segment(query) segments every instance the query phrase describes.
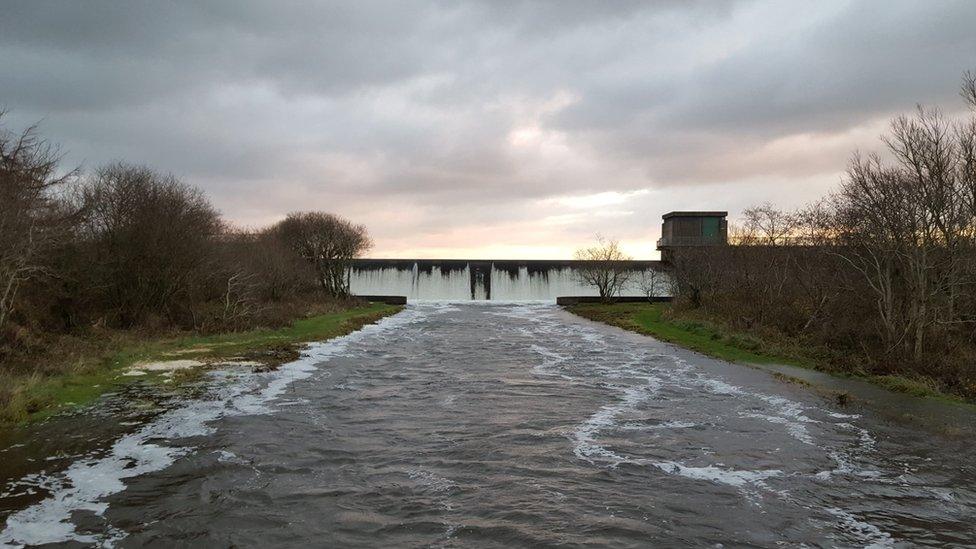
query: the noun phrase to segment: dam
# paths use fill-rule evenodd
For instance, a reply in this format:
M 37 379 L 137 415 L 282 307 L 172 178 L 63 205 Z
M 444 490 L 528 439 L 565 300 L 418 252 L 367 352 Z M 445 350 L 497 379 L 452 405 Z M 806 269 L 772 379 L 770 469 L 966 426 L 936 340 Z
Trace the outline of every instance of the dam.
M 586 267 L 588 262 L 576 260 L 454 260 L 432 259 L 357 259 L 350 264 L 349 283 L 351 293 L 355 295 L 393 295 L 406 296 L 408 300 L 483 300 L 506 301 L 552 301 L 561 296 L 598 296 L 596 287 L 582 283 L 579 276 L 580 269 Z M 623 268 L 630 273 L 630 281 L 621 292 L 621 296 L 645 296 L 640 280 L 657 279 L 654 295 L 668 295 L 668 286 L 661 261 L 621 261 Z
M 479 260 L 457 259 L 355 259 L 349 264 L 348 277 L 350 293 L 361 296 L 403 296 L 410 300 L 436 300 L 553 301 L 560 297 L 595 297 L 600 294 L 595 286 L 581 282 L 580 271 L 606 263 L 577 260 Z M 704 248 L 728 245 L 727 211 L 673 211 L 662 215 L 661 237 L 656 244 L 663 260 L 631 260 L 614 262 L 615 266 L 627 273 L 629 279 L 619 293 L 619 297 L 671 296 L 671 284 L 667 268 L 677 249 Z

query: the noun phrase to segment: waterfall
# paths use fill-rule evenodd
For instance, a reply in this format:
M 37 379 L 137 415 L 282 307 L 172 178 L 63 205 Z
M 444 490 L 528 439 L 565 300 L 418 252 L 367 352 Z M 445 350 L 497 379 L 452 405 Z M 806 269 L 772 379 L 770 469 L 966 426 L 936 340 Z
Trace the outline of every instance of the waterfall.
M 479 261 L 457 260 L 357 260 L 349 272 L 350 288 L 354 295 L 402 295 L 411 300 L 446 300 L 551 301 L 560 296 L 598 296 L 596 288 L 581 284 L 573 261 Z M 650 269 L 661 270 L 659 261 L 633 261 L 629 266 L 634 272 L 634 280 L 640 271 Z M 620 295 L 641 297 L 642 291 L 633 281 Z

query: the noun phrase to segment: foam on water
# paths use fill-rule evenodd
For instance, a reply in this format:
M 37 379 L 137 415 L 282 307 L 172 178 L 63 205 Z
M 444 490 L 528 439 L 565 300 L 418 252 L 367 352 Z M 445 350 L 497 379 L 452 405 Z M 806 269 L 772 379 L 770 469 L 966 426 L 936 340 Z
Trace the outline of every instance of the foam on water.
M 436 493 L 442 493 L 456 488 L 456 483 L 427 470 L 410 470 L 407 474 L 410 479 L 416 481 L 423 490 Z
M 812 445 L 816 443 L 809 434 L 805 426 L 797 423 L 786 417 L 776 415 L 772 415 L 760 413 L 739 413 L 740 417 L 759 419 L 775 424 L 780 424 L 785 426 L 788 433 L 794 438 L 804 443 Z
M 8 516 L 5 528 L 0 534 L 0 544 L 16 546 L 71 542 L 110 546 L 123 537 L 123 533 L 108 526 L 106 535 L 93 535 L 79 532 L 71 521 L 75 512 L 89 512 L 102 517 L 109 506 L 103 499 L 126 489 L 124 480 L 164 469 L 194 450 L 193 446 L 160 445 L 153 441 L 162 440 L 171 441 L 206 435 L 214 431 L 211 422 L 229 415 L 263 414 L 272 412 L 271 402 L 280 397 L 291 383 L 309 377 L 322 363 L 344 351 L 350 343 L 370 334 L 417 321 L 423 314 L 415 309 L 409 309 L 399 314 L 385 318 L 354 333 L 322 343 L 311 344 L 303 353 L 301 358 L 269 373 L 240 376 L 218 371 L 213 374 L 223 382 L 214 384 L 212 399 L 185 401 L 180 407 L 167 411 L 134 433 L 124 436 L 114 443 L 106 455 L 78 460 L 62 472 L 24 477 L 17 484 L 22 485 L 29 483 L 50 493 L 47 499 Z
M 649 425 L 636 423 L 628 423 L 617 426 L 621 429 L 630 430 L 664 430 L 693 428 L 699 425 L 698 423 L 680 421 L 668 421 L 663 423 Z
M 653 380 L 644 386 L 625 388 L 620 402 L 603 407 L 575 429 L 573 433 L 575 455 L 579 458 L 592 462 L 596 459 L 608 460 L 613 467 L 631 460 L 620 455 L 599 444 L 596 439 L 601 431 L 616 426 L 616 418 L 625 411 L 633 409 L 637 404 L 647 399 L 657 389 L 659 380 Z
M 690 367 L 683 359 L 671 354 L 642 351 L 629 357 L 618 354 L 608 355 L 595 365 L 587 365 L 587 370 L 599 372 L 608 379 L 619 380 L 607 386 L 620 392 L 617 401 L 602 407 L 575 428 L 571 436 L 574 443 L 573 450 L 577 458 L 614 467 L 624 463 L 655 467 L 665 472 L 697 480 L 716 482 L 738 487 L 752 483 L 760 483 L 765 479 L 782 474 L 779 470 L 759 471 L 736 471 L 713 466 L 696 467 L 673 461 L 653 461 L 625 456 L 601 443 L 599 439 L 603 432 L 614 430 L 680 429 L 696 426 L 693 422 L 667 421 L 659 424 L 643 425 L 630 423 L 618 424 L 617 419 L 622 415 L 632 411 L 656 394 L 662 386 L 691 382 L 704 386 L 711 392 L 718 394 L 739 395 L 743 393 L 741 389 L 717 379 L 698 374 L 689 377 Z M 575 325 L 572 333 L 584 341 L 588 348 L 600 353 L 610 350 L 604 333 L 582 325 Z M 563 325 L 557 322 L 550 323 L 535 310 L 532 317 L 541 332 L 556 336 Z M 560 363 L 569 358 L 533 344 L 533 350 L 551 360 L 558 358 Z M 654 365 L 663 361 L 674 364 L 664 369 Z M 553 362 L 543 361 L 543 369 L 550 367 Z
M 745 412 L 739 412 L 740 417 L 759 419 L 774 424 L 783 425 L 790 436 L 806 444 L 814 445 L 815 441 L 808 431 L 807 424 L 819 423 L 806 415 L 804 407 L 798 403 L 783 397 L 765 394 L 746 390 L 717 379 L 707 377 L 703 374 L 698 374 L 695 379 L 698 384 L 713 393 L 722 395 L 739 396 L 755 399 L 765 404 L 765 409 L 775 413 Z
M 543 357 L 543 361 L 533 367 L 533 372 L 542 375 L 551 375 L 554 373 L 553 369 L 570 358 L 562 355 L 542 346 L 536 344 L 532 344 L 529 349 Z
M 449 498 L 449 494 L 457 489 L 457 484 L 453 481 L 427 470 L 421 470 L 415 469 L 407 472 L 408 477 L 417 484 L 418 489 L 432 496 L 436 505 L 446 513 L 451 513 L 454 509 Z M 444 532 L 443 536 L 444 540 L 448 540 L 452 538 L 459 526 L 456 522 L 443 520 L 444 528 Z
M 724 382 L 699 376 L 699 383 L 719 394 L 738 395 L 756 399 L 767 405 L 768 410 L 776 413 L 740 412 L 738 416 L 758 419 L 774 424 L 783 425 L 790 436 L 805 444 L 819 446 L 824 443 L 818 441 L 811 435 L 807 426 L 821 422 L 807 416 L 805 407 L 798 403 L 780 396 L 769 395 L 747 390 L 730 385 Z M 859 440 L 853 449 L 839 449 L 825 448 L 826 454 L 836 465 L 834 469 L 815 473 L 814 477 L 824 481 L 833 475 L 851 474 L 862 477 L 874 477 L 878 475 L 877 471 L 862 468 L 856 464 L 857 456 L 861 456 L 873 451 L 875 444 L 873 436 L 865 429 L 846 421 L 831 422 L 832 427 L 852 432 Z M 853 420 L 860 416 L 831 412 L 827 416 L 834 419 Z
M 72 541 L 83 543 L 111 544 L 113 540 L 79 533 L 70 521 L 72 514 L 79 511 L 88 511 L 101 517 L 107 508 L 102 499 L 124 489 L 124 479 L 163 469 L 191 451 L 192 447 L 172 447 L 155 444 L 150 440 L 165 438 L 181 438 L 208 433 L 206 423 L 221 416 L 216 402 L 226 403 L 226 396 L 218 401 L 205 401 L 191 402 L 185 407 L 165 413 L 152 423 L 135 433 L 123 437 L 112 446 L 107 456 L 77 461 L 57 477 L 59 481 L 47 480 L 43 481 L 54 490 L 48 498 L 8 517 L 6 527 L 0 534 L 0 543 L 15 545 L 34 545 Z
M 736 487 L 740 487 L 750 484 L 759 484 L 769 478 L 783 475 L 782 470 L 743 470 L 723 469 L 715 466 L 693 467 L 672 461 L 652 463 L 654 466 L 668 473 L 677 475 L 696 480 L 702 480 L 725 484 Z
M 674 461 L 655 461 L 639 458 L 629 458 L 611 450 L 597 441 L 598 435 L 603 431 L 621 427 L 616 422 L 616 418 L 625 412 L 632 410 L 653 395 L 661 385 L 661 379 L 648 377 L 646 385 L 627 387 L 623 391 L 621 400 L 614 404 L 603 407 L 576 428 L 572 434 L 575 441 L 574 452 L 577 457 L 591 462 L 602 461 L 611 467 L 616 467 L 624 463 L 657 467 L 664 472 L 695 480 L 709 481 L 737 487 L 742 487 L 748 484 L 762 485 L 763 481 L 769 478 L 782 475 L 782 470 L 743 470 L 725 469 L 715 466 L 692 466 Z M 693 426 L 694 424 L 682 422 L 667 422 L 653 428 L 681 428 Z
M 839 519 L 844 530 L 860 541 L 865 549 L 880 549 L 894 546 L 894 542 L 888 533 L 871 524 L 860 519 L 850 512 L 837 508 L 827 508 L 826 511 Z
M 785 433 L 802 444 L 817 447 L 824 445 L 810 432 L 810 426 L 817 426 L 821 421 L 810 417 L 809 410 L 803 405 L 787 398 L 737 386 L 693 367 L 676 354 L 664 352 L 643 352 L 628 358 L 615 354 L 586 367 L 602 374 L 608 379 L 623 380 L 625 384 L 615 387 L 621 393 L 619 400 L 600 409 L 578 426 L 573 433 L 575 456 L 593 463 L 600 462 L 611 467 L 624 463 L 653 466 L 667 473 L 695 480 L 718 483 L 741 488 L 752 485 L 763 487 L 767 479 L 784 476 L 784 471 L 777 469 L 731 469 L 715 464 L 698 466 L 672 460 L 656 461 L 629 457 L 609 448 L 600 441 L 602 434 L 613 430 L 644 431 L 687 428 L 699 425 L 694 422 L 673 420 L 660 423 L 633 422 L 618 424 L 615 420 L 625 412 L 633 410 L 653 395 L 642 382 L 650 372 L 654 372 L 654 392 L 663 386 L 681 390 L 696 387 L 720 398 L 729 397 L 748 409 L 736 411 L 737 417 L 755 419 L 784 428 Z M 849 422 L 859 416 L 836 413 L 825 413 L 833 428 L 850 431 L 858 440 L 854 448 L 843 451 L 827 447 L 824 454 L 836 464 L 835 470 L 812 474 L 821 479 L 840 473 L 869 477 L 875 472 L 856 466 L 856 457 L 872 451 L 874 440 L 868 431 Z M 608 350 L 604 333 L 578 326 L 576 335 L 602 352 Z M 544 332 L 556 328 L 537 318 L 539 330 Z M 551 358 L 551 351 L 534 345 L 536 352 Z M 551 365 L 547 360 L 543 362 L 544 369 Z M 639 385 L 627 385 L 636 380 Z M 762 411 L 754 411 L 758 405 Z
M 302 402 L 287 389 L 297 380 L 329 374 L 318 368 L 333 357 L 350 355 L 321 387 L 344 390 L 340 397 L 356 406 L 354 392 L 368 386 L 380 392 L 404 390 L 389 402 L 369 402 L 385 413 L 417 412 L 421 425 L 397 424 L 418 441 L 430 438 L 425 412 L 441 421 L 433 437 L 466 435 L 471 424 L 483 429 L 517 425 L 515 441 L 489 437 L 490 463 L 480 467 L 500 469 L 503 498 L 510 494 L 514 474 L 521 486 L 535 481 L 553 496 L 537 509 L 522 507 L 532 497 L 520 493 L 517 505 L 477 517 L 475 507 L 495 504 L 476 494 L 485 480 L 463 467 L 475 445 L 459 459 L 438 443 L 434 452 L 413 452 L 416 448 L 383 448 L 400 461 L 376 461 L 400 474 L 395 494 L 379 494 L 383 498 L 402 498 L 401 487 L 424 509 L 415 516 L 436 539 L 425 538 L 424 546 L 452 545 L 456 532 L 470 533 L 493 524 L 494 516 L 524 526 L 539 516 L 553 517 L 552 500 L 569 510 L 584 501 L 569 488 L 599 479 L 601 489 L 630 490 L 627 502 L 639 500 L 646 485 L 660 487 L 665 496 L 694 508 L 694 498 L 735 496 L 757 507 L 757 514 L 789 518 L 796 527 L 787 532 L 768 531 L 764 516 L 750 524 L 751 508 L 733 524 L 714 517 L 720 528 L 754 527 L 763 534 L 795 540 L 824 539 L 839 545 L 887 547 L 906 534 L 890 516 L 930 519 L 901 508 L 879 522 L 871 518 L 868 498 L 889 498 L 892 506 L 900 506 L 901 494 L 935 500 L 935 511 L 959 518 L 972 500 L 968 490 L 920 474 L 922 458 L 900 457 L 897 464 L 884 461 L 889 438 L 870 432 L 871 418 L 829 410 L 832 404 L 791 385 L 781 385 L 757 371 L 699 358 L 689 352 L 584 321 L 567 319 L 567 313 L 550 304 L 478 305 L 434 302 L 409 305 L 403 313 L 345 338 L 310 347 L 301 359 L 269 374 L 241 375 L 217 372 L 213 400 L 192 403 L 163 415 L 99 455 L 77 459 L 66 471 L 25 477 L 4 492 L 17 495 L 31 489 L 50 497 L 10 517 L 0 543 L 77 542 L 110 545 L 125 535 L 106 524 L 98 536 L 74 527 L 72 513 L 105 514 L 107 496 L 125 490 L 125 479 L 162 469 L 194 451 L 188 438 L 213 432 L 215 419 L 230 415 L 280 413 L 297 420 L 304 410 L 286 411 L 288 403 Z M 488 395 L 520 412 L 518 406 L 529 403 L 526 413 L 501 414 L 487 427 L 471 409 L 497 376 L 478 359 L 503 369 L 506 381 L 519 389 Z M 239 455 L 217 449 L 204 463 L 232 469 L 250 465 L 248 450 L 233 448 Z M 536 439 L 549 445 L 541 463 L 559 465 L 560 475 L 532 476 Z M 458 348 L 434 351 L 446 335 L 459 338 Z M 495 453 L 525 450 L 515 462 L 497 458 Z M 598 509 L 585 512 L 602 520 L 622 511 L 608 507 L 606 516 Z M 450 375 L 459 385 L 439 383 L 430 373 Z M 329 427 L 357 436 L 342 419 Z M 430 322 L 390 335 L 390 327 Z M 385 490 L 390 478 L 385 474 L 371 490 Z M 565 404 L 549 407 L 538 399 L 552 397 Z M 319 387 L 307 382 L 299 387 L 313 395 Z M 541 528 L 538 540 L 559 540 Z M 405 369 L 389 375 L 393 363 Z M 607 478 L 627 484 L 609 487 Z M 108 516 L 123 516 L 124 505 Z

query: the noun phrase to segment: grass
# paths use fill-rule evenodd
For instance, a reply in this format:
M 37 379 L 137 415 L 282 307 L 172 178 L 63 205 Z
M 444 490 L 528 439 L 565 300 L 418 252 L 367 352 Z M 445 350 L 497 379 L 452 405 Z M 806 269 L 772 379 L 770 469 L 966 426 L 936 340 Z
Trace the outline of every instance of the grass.
M 270 351 L 286 346 L 313 341 L 319 341 L 346 334 L 390 314 L 399 311 L 402 307 L 379 304 L 372 304 L 340 312 L 314 316 L 298 320 L 288 327 L 272 330 L 268 329 L 204 336 L 191 336 L 166 344 L 168 358 L 205 359 L 224 358 L 263 350 Z
M 155 360 L 190 359 L 208 363 L 235 358 L 257 360 L 271 367 L 297 357 L 296 345 L 314 341 L 322 341 L 346 334 L 399 311 L 402 307 L 379 304 L 367 304 L 339 311 L 310 316 L 278 329 L 263 329 L 203 336 L 193 335 L 150 337 L 132 333 L 114 333 L 109 340 L 87 345 L 63 358 L 65 364 L 58 365 L 53 374 L 0 374 L 0 382 L 9 396 L 0 403 L 0 424 L 14 424 L 40 420 L 66 408 L 89 403 L 99 396 L 135 379 L 162 379 L 159 375 L 134 378 L 122 374 L 137 363 Z M 173 378 L 184 382 L 200 378 L 200 368 L 179 371 Z
M 902 393 L 909 394 L 913 396 L 924 397 L 949 398 L 949 396 L 941 392 L 938 388 L 931 380 L 919 379 L 912 379 L 896 375 L 886 375 L 882 376 L 874 376 L 869 379 L 889 390 Z
M 733 332 L 719 324 L 692 317 L 675 315 L 667 303 L 618 303 L 614 304 L 582 304 L 566 307 L 569 311 L 580 316 L 660 339 L 714 357 L 733 362 L 752 364 L 782 364 L 814 369 L 873 382 L 892 391 L 923 397 L 931 397 L 952 403 L 966 403 L 966 399 L 941 391 L 935 381 L 895 375 L 874 376 L 859 372 L 840 371 L 826 360 L 827 353 L 823 349 L 807 348 L 794 342 L 775 341 L 752 334 Z M 787 382 L 809 385 L 806 381 L 780 374 L 776 377 Z
M 774 363 L 807 366 L 813 364 L 810 359 L 783 351 L 752 335 L 730 332 L 717 325 L 696 319 L 671 317 L 669 306 L 663 303 L 619 303 L 615 304 L 581 304 L 567 307 L 570 312 L 589 319 L 602 322 L 647 335 L 697 351 L 707 355 L 733 362 L 768 364 Z

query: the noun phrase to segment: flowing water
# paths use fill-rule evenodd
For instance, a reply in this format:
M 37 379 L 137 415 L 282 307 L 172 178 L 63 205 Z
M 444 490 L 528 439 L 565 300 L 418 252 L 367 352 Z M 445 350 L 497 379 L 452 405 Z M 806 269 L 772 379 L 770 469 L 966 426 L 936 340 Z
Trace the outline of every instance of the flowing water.
M 414 260 L 360 260 L 359 265 L 350 270 L 348 277 L 351 292 L 356 295 L 387 295 L 406 296 L 410 302 L 417 300 L 485 300 L 508 301 L 553 300 L 561 296 L 599 296 L 597 288 L 581 280 L 579 272 L 572 261 L 522 261 Z M 649 287 L 656 296 L 670 296 L 667 275 L 655 261 L 630 261 L 633 270 L 628 272 L 629 281 L 620 290 L 620 295 L 643 297 Z
M 80 455 L 69 452 L 15 468 L 10 457 L 0 467 L 16 470 L 0 488 L 0 544 L 241 547 L 441 547 L 583 546 L 594 547 L 695 546 L 856 546 L 943 545 L 976 546 L 976 477 L 970 437 L 946 436 L 884 419 L 862 408 L 842 408 L 808 388 L 778 381 L 766 372 L 709 359 L 654 340 L 579 319 L 549 304 L 411 304 L 405 311 L 347 337 L 311 346 L 303 358 L 272 373 L 218 372 L 200 396 L 163 398 L 163 412 L 126 412 L 125 428 Z M 50 426 L 9 453 L 43 443 L 69 445 L 70 432 Z M 71 420 L 96 431 L 122 412 L 102 411 Z

